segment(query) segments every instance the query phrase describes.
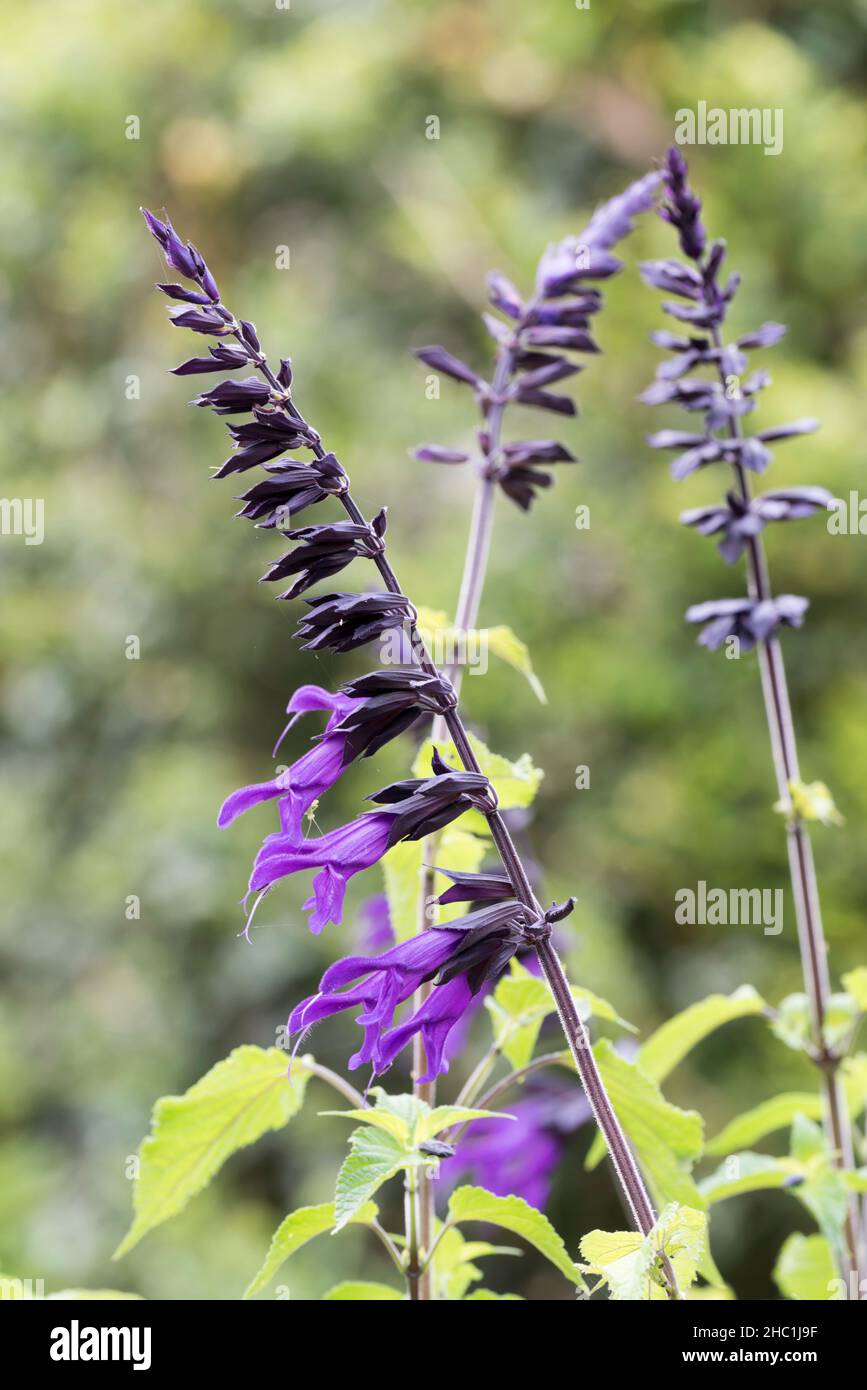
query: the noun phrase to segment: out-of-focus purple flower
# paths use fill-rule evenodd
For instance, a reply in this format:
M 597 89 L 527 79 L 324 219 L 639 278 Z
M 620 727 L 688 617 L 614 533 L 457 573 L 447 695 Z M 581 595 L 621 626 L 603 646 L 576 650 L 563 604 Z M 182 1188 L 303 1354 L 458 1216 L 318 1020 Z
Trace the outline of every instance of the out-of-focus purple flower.
M 483 314 L 484 324 L 498 345 L 497 367 L 490 382 L 441 346 L 429 346 L 416 350 L 418 359 L 433 370 L 473 388 L 485 423 L 478 435 L 482 474 L 498 483 L 507 496 L 524 511 L 528 510 L 539 490 L 550 487 L 554 479 L 542 469 L 556 462 L 574 462 L 574 457 L 562 444 L 543 440 L 547 452 L 538 452 L 539 441 L 501 442 L 501 418 L 504 407 L 512 402 L 566 416 L 577 414 L 573 397 L 545 389 L 582 369 L 564 353 L 594 354 L 601 351 L 590 331 L 591 319 L 602 307 L 602 294 L 589 282 L 609 278 L 623 265 L 609 250 L 632 230 L 636 216 L 652 207 L 661 176 L 652 172 L 600 207 L 581 236 L 573 236 L 546 248 L 539 265 L 534 296 L 525 302 L 512 282 L 497 270 L 488 277 L 489 301 L 504 318 Z M 468 451 L 427 443 L 414 450 L 417 460 L 451 465 L 469 461 Z
M 704 415 L 703 428 L 691 431 L 664 429 L 648 437 L 651 447 L 677 451 L 670 473 L 679 480 L 710 464 L 725 462 L 734 470 L 736 487 L 729 491 L 724 504 L 691 509 L 682 514 L 681 521 L 706 535 L 720 535 L 719 550 L 730 564 L 747 551 L 753 577 L 760 572 L 756 537 L 770 522 L 800 519 L 831 505 L 832 497 L 824 488 L 792 488 L 751 497 L 749 473 L 763 474 L 772 460 L 771 443 L 810 433 L 820 427 L 817 420 L 805 418 L 744 435 L 744 422 L 756 409 L 757 399 L 771 379 L 764 368 L 746 376 L 748 351 L 773 345 L 784 335 L 785 327 L 771 321 L 727 344 L 722 335 L 729 305 L 741 282 L 736 274 L 720 280 L 726 254 L 724 242 L 709 243 L 700 216 L 701 203 L 688 184 L 686 160 L 675 146 L 666 153 L 665 199 L 659 214 L 676 228 L 686 261 L 669 259 L 642 264 L 641 273 L 647 284 L 677 297 L 663 304 L 664 310 L 693 329 L 706 330 L 693 336 L 660 332 L 653 335 L 655 343 L 675 355 L 657 369 L 656 379 L 640 398 L 651 405 L 677 404 L 692 414 Z M 808 600 L 788 594 L 773 599 L 764 584 L 758 586 L 759 598 L 728 599 L 692 606 L 687 620 L 704 625 L 698 641 L 713 650 L 730 637 L 737 637 L 746 650 L 771 637 L 780 626 L 801 626 Z M 690 375 L 701 367 L 711 369 L 708 377 Z
M 524 939 L 525 908 L 514 901 L 486 907 L 449 926 L 430 928 L 380 956 L 351 956 L 330 967 L 321 980 L 319 992 L 294 1008 L 288 1023 L 289 1036 L 304 1032 L 315 1023 L 345 1009 L 363 1006 L 357 1020 L 365 1032 L 364 1045 L 350 1060 L 350 1068 L 371 1062 L 376 1073 L 386 1070 L 414 1035 L 421 1032 L 429 1068 L 423 1080 L 432 1080 L 449 1066 L 443 1050 L 449 1033 L 486 981 L 499 975 Z M 426 1001 L 404 1022 L 392 1028 L 395 1010 L 425 982 L 436 978 L 437 983 Z
M 685 615 L 688 622 L 703 625 L 697 642 L 711 650 L 718 649 L 727 638 L 734 637 L 740 642 L 742 650 L 748 651 L 760 641 L 764 641 L 781 626 L 798 627 L 802 625 L 809 602 L 805 597 L 785 594 L 771 599 L 756 601 L 750 598 L 713 600 L 690 607 Z
M 693 527 L 704 535 L 723 535 L 717 547 L 728 563 L 735 563 L 751 538 L 758 534 L 771 521 L 793 520 L 812 515 L 816 510 L 831 509 L 834 500 L 832 495 L 826 488 L 808 486 L 791 488 L 762 494 L 747 502 L 732 490 L 727 495 L 725 504 L 692 509 L 683 512 L 680 519 L 682 524 Z
M 377 951 L 385 947 L 389 947 L 395 943 L 395 935 L 390 915 L 388 900 L 385 894 L 376 894 L 361 904 L 358 915 L 361 925 L 361 941 L 367 952 Z
M 493 1119 L 474 1121 L 458 1144 L 455 1156 L 443 1165 L 442 1176 L 448 1186 L 466 1177 L 498 1196 L 516 1195 L 543 1211 L 549 1195 L 552 1176 L 563 1150 L 564 1138 L 593 1117 L 589 1104 L 581 1092 L 552 1075 L 527 1082 L 528 1094 L 507 1109 L 513 1119 Z
M 219 302 L 219 293 L 216 284 L 197 248 L 191 243 L 184 243 L 178 236 L 167 216 L 164 223 L 152 213 L 142 207 L 142 214 L 151 232 L 163 250 L 167 264 L 183 276 L 196 282 L 210 301 Z M 173 292 L 181 287 L 159 285 L 159 288 L 173 298 L 186 298 L 183 293 L 179 295 Z

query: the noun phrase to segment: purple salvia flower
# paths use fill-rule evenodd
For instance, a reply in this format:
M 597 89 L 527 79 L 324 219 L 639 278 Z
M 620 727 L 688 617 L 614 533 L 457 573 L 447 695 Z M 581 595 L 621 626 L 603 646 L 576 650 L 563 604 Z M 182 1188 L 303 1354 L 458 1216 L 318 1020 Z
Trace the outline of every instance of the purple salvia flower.
M 733 491 L 727 492 L 725 504 L 692 509 L 682 512 L 680 519 L 682 524 L 693 527 L 704 535 L 723 535 L 717 547 L 728 563 L 737 562 L 744 550 L 749 538 L 759 534 L 769 522 L 800 519 L 812 515 L 815 511 L 832 508 L 834 498 L 828 490 L 820 487 L 794 487 L 789 489 L 765 493 L 746 501 Z
M 416 1033 L 421 1032 L 425 1042 L 429 1081 L 448 1068 L 444 1050 L 447 1037 L 485 983 L 500 974 L 525 939 L 525 909 L 513 901 L 471 913 L 456 924 L 428 929 L 380 956 L 354 956 L 339 961 L 325 972 L 318 992 L 294 1008 L 288 1023 L 288 1035 L 303 1034 L 314 1024 L 348 1008 L 363 1007 L 357 1019 L 365 1033 L 363 1047 L 348 1061 L 351 1069 L 370 1062 L 376 1074 L 386 1070 Z M 421 984 L 436 977 L 437 983 L 425 1003 L 398 1027 L 391 1027 L 396 1008 L 414 994 Z
M 286 709 L 292 717 L 277 745 L 302 714 L 320 710 L 331 711 L 325 731 L 320 740 L 292 766 L 269 781 L 244 787 L 233 793 L 223 804 L 218 817 L 218 826 L 225 827 L 250 808 L 267 800 L 277 799 L 283 833 L 301 837 L 303 816 L 310 808 L 337 780 L 354 755 L 348 752 L 346 734 L 335 732 L 341 721 L 355 709 L 358 702 L 341 693 L 334 695 L 315 685 L 307 685 L 295 692 Z

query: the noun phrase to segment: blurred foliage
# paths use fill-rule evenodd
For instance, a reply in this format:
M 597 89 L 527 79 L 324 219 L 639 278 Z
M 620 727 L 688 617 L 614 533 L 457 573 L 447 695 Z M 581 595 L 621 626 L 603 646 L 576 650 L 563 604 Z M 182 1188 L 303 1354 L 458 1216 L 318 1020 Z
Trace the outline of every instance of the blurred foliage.
M 784 153 L 724 146 L 693 151 L 709 223 L 746 277 L 734 321 L 743 330 L 770 316 L 790 322 L 761 419 L 821 416 L 820 435 L 779 449 L 774 482 L 819 482 L 844 495 L 861 485 L 867 352 L 863 297 L 867 218 L 866 3 L 631 1 L 579 10 L 565 0 L 308 0 L 159 0 L 120 9 L 106 0 L 56 0 L 10 9 L 2 54 L 1 296 L 4 313 L 3 495 L 45 497 L 45 544 L 3 536 L 4 914 L 0 1032 L 0 1267 L 49 1285 L 112 1285 L 168 1298 L 237 1297 L 261 1260 L 272 1230 L 290 1207 L 328 1200 L 346 1137 L 321 1087 L 292 1129 L 240 1154 L 180 1220 L 150 1236 L 120 1268 L 107 1262 L 129 1219 L 128 1166 L 157 1095 L 184 1089 L 242 1041 L 266 1045 L 327 962 L 356 940 L 353 921 L 314 940 L 304 928 L 301 885 L 287 884 L 267 902 L 250 945 L 237 936 L 250 855 L 271 821 L 267 808 L 220 835 L 215 810 L 230 788 L 265 776 L 284 704 L 297 682 L 344 679 L 365 660 L 304 657 L 289 640 L 294 615 L 254 584 L 274 545 L 231 518 L 231 485 L 207 485 L 225 447 L 219 422 L 185 409 L 188 385 L 164 373 L 189 347 L 166 326 L 151 281 L 164 276 L 136 208 L 167 206 L 177 227 L 202 247 L 233 307 L 256 322 L 268 351 L 293 355 L 300 403 L 347 465 L 368 511 L 388 502 L 396 568 L 419 603 L 453 609 L 471 497 L 471 471 L 412 464 L 406 451 L 420 440 L 471 441 L 472 403 L 449 383 L 432 403 L 409 348 L 439 340 L 481 365 L 490 351 L 477 317 L 489 264 L 526 284 L 544 242 L 580 228 L 589 211 L 662 152 L 680 105 L 783 107 Z M 510 624 L 527 641 L 550 704 L 543 710 L 522 678 L 498 663 L 464 690 L 479 735 L 510 758 L 528 752 L 547 774 L 523 842 L 544 867 L 546 896 L 579 895 L 568 941 L 570 972 L 648 1031 L 693 999 L 749 981 L 772 1000 L 800 986 L 792 909 L 778 939 L 751 928 L 676 928 L 673 895 L 683 885 L 787 885 L 755 662 L 728 663 L 697 648 L 681 617 L 689 602 L 741 590 L 710 545 L 677 528 L 678 510 L 719 495 L 717 470 L 679 488 L 642 438 L 663 422 L 635 401 L 657 360 L 646 334 L 663 316 L 633 269 L 638 257 L 672 252 L 666 227 L 648 219 L 626 247 L 631 270 L 612 284 L 599 329 L 606 354 L 581 378 L 582 418 L 564 433 L 581 458 L 528 518 L 501 501 L 482 622 Z M 806 779 L 828 782 L 848 826 L 815 836 L 835 975 L 864 960 L 863 822 L 867 813 L 867 654 L 860 636 L 867 592 L 864 539 L 829 536 L 820 521 L 777 528 L 769 541 L 776 588 L 812 596 L 807 627 L 786 639 Z M 747 1019 L 714 1036 L 667 1085 L 672 1101 L 701 1109 L 713 1134 L 736 1112 L 781 1090 L 812 1086 L 807 1065 Z M 717 1263 L 742 1296 L 775 1297 L 770 1271 L 784 1235 L 805 1228 L 782 1194 L 728 1203 L 714 1219 Z M 581 1176 L 586 1128 L 563 1163 L 549 1213 L 572 1253 L 588 1228 L 623 1224 L 606 1167 Z M 385 1256 L 359 1231 L 346 1237 L 339 1271 L 329 1242 L 316 1242 L 292 1265 L 292 1296 L 318 1295 L 339 1278 L 383 1279 Z M 365 793 L 409 766 L 406 743 L 353 770 L 319 813 L 326 826 L 353 815 Z M 560 1279 L 530 1256 L 503 1264 L 496 1288 L 562 1298 Z M 321 1060 L 342 1066 L 355 1025 L 338 1019 L 313 1039 Z M 573 529 L 576 505 L 590 506 L 591 530 Z M 576 765 L 591 767 L 591 789 L 574 790 Z M 440 140 L 424 138 L 428 115 L 440 117 Z M 275 269 L 277 247 L 290 247 L 290 270 Z M 353 908 L 379 881 L 354 884 Z

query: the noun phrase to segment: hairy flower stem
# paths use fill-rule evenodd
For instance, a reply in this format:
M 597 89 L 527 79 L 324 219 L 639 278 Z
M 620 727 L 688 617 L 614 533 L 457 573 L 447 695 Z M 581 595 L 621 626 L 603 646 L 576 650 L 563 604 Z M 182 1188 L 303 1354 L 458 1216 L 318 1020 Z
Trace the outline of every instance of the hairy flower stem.
M 549 939 L 536 947 L 543 972 L 551 992 L 566 1040 L 595 1119 L 607 1143 L 613 1166 L 635 1228 L 647 1235 L 655 1223 L 655 1213 L 638 1166 L 608 1096 L 583 1023 L 578 1014 L 563 967 Z M 515 894 L 537 920 L 544 915 L 499 809 L 485 812 L 493 840 Z M 443 714 L 445 726 L 465 771 L 483 775 L 457 707 Z M 271 370 L 263 353 L 254 355 L 255 365 L 278 395 L 283 408 L 302 418 Z M 410 634 L 415 660 L 428 676 L 439 677 L 439 673 L 414 622 Z M 372 558 L 388 591 L 405 597 L 384 549 Z M 362 526 L 368 523 L 347 488 L 338 498 L 351 520 Z M 675 1299 L 682 1297 L 668 1260 L 662 1260 L 668 1298 Z M 310 446 L 319 459 L 326 454 L 317 435 Z M 417 1281 L 414 1270 L 410 1277 L 410 1296 L 417 1297 Z M 415 1201 L 408 1206 L 407 1219 L 414 1222 Z M 232 330 L 240 342 L 240 325 Z
M 793 813 L 786 825 L 789 864 L 803 974 L 810 1007 L 814 1049 L 812 1055 L 821 1074 L 825 1098 L 825 1131 L 835 1165 L 842 1170 L 854 1168 L 854 1148 L 851 1123 L 839 1076 L 840 1054 L 828 1048 L 823 1032 L 830 991 L 827 942 L 824 935 L 817 879 L 810 837 L 802 820 Z M 798 753 L 784 660 L 779 641 L 774 635 L 757 645 L 761 679 L 779 798 L 785 806 L 791 803 L 790 784 L 800 780 Z M 772 597 L 765 549 L 760 536 L 747 537 L 746 560 L 749 597 L 762 601 Z M 857 1293 L 860 1281 L 861 1233 L 856 1195 L 848 1195 L 845 1228 L 848 1270 Z M 746 471 L 737 458 L 732 466 L 740 499 L 747 503 L 752 495 Z M 730 436 L 740 438 L 742 433 L 739 416 L 729 420 Z M 720 331 L 714 328 L 714 347 L 721 349 Z M 725 390 L 726 376 L 720 367 L 720 379 Z

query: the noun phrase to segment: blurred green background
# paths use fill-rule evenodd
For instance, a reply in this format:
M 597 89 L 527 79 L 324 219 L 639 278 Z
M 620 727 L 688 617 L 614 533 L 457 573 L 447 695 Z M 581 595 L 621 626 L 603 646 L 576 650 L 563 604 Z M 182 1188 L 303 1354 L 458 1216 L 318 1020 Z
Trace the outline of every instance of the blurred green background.
M 250 857 L 273 819 L 266 808 L 219 834 L 215 811 L 229 789 L 266 776 L 287 696 L 303 680 L 330 685 L 364 668 L 366 659 L 300 655 L 290 639 L 294 614 L 254 583 L 277 546 L 231 518 L 233 485 L 208 485 L 208 470 L 226 455 L 221 423 L 186 407 L 191 385 L 165 373 L 197 344 L 169 329 L 151 282 L 166 275 L 136 209 L 161 207 L 203 250 L 232 306 L 256 322 L 267 352 L 293 355 L 299 404 L 347 466 L 368 513 L 388 502 L 395 567 L 419 603 L 454 608 L 472 491 L 471 471 L 413 464 L 406 451 L 420 440 L 470 442 L 475 422 L 470 397 L 449 382 L 431 403 L 410 347 L 440 341 L 484 369 L 491 350 L 477 316 L 491 264 L 526 286 L 545 242 L 580 229 L 592 209 L 662 153 L 681 105 L 783 107 L 786 144 L 776 159 L 753 147 L 699 148 L 691 160 L 712 232 L 725 235 L 745 282 L 733 319 L 741 332 L 772 316 L 792 326 L 785 344 L 762 358 L 776 376 L 761 423 L 818 414 L 822 433 L 778 449 L 773 484 L 819 482 L 844 495 L 862 483 L 867 340 L 864 324 L 867 5 L 630 0 L 578 9 L 567 0 L 291 0 L 188 0 L 119 7 L 105 0 L 54 0 L 9 11 L 1 60 L 0 228 L 4 338 L 3 495 L 45 498 L 45 544 L 3 536 L 3 1001 L 0 1022 L 0 1268 L 48 1285 L 112 1285 L 172 1299 L 237 1297 L 260 1262 L 272 1230 L 291 1205 L 327 1200 L 344 1147 L 345 1124 L 314 1118 L 333 1098 L 317 1086 L 301 1119 L 235 1158 L 206 1193 L 115 1268 L 109 1258 L 129 1219 L 127 1167 L 157 1095 L 183 1090 L 240 1041 L 267 1044 L 328 961 L 358 944 L 354 915 L 316 940 L 304 928 L 301 884 L 284 884 L 260 913 L 252 947 L 237 936 Z M 598 331 L 605 352 L 578 381 L 583 418 L 558 431 L 582 458 L 526 518 L 501 497 L 482 621 L 510 623 L 529 644 L 549 707 L 503 666 L 464 686 L 472 723 L 498 752 L 531 755 L 547 774 L 523 842 L 544 867 L 547 896 L 579 895 L 571 925 L 569 971 L 647 1031 L 693 999 L 749 981 L 774 1000 L 800 985 L 791 902 L 780 938 L 749 928 L 675 927 L 678 887 L 787 884 L 756 667 L 700 651 L 681 617 L 689 602 L 742 591 L 709 543 L 677 527 L 677 512 L 721 493 L 719 471 L 676 486 L 643 435 L 675 419 L 635 401 L 658 360 L 646 334 L 663 323 L 658 296 L 640 286 L 636 261 L 675 250 L 664 224 L 648 218 L 625 247 L 629 271 L 612 283 Z M 807 627 L 785 639 L 806 777 L 828 781 L 849 823 L 816 839 L 834 976 L 865 959 L 864 819 L 867 812 L 867 551 L 862 537 L 829 537 L 821 520 L 777 528 L 769 541 L 775 588 L 811 596 Z M 715 1035 L 665 1087 L 671 1100 L 701 1109 L 712 1134 L 735 1112 L 780 1090 L 813 1085 L 807 1066 L 750 1020 Z M 769 1271 L 785 1233 L 810 1226 L 784 1193 L 726 1204 L 715 1216 L 716 1259 L 741 1296 L 775 1297 Z M 587 1129 L 573 1138 L 548 1210 L 572 1249 L 586 1229 L 623 1224 L 607 1170 L 582 1175 Z M 387 1275 L 380 1251 L 354 1234 L 310 1246 L 286 1273 L 294 1297 L 315 1297 L 339 1277 Z M 351 772 L 319 812 L 324 827 L 356 814 L 366 793 L 407 768 L 407 740 Z M 564 1282 L 530 1256 L 495 1267 L 487 1283 L 535 1297 L 566 1297 Z M 355 1026 L 339 1019 L 313 1039 L 320 1059 L 341 1066 Z M 548 417 L 514 414 L 512 430 L 548 433 Z M 375 871 L 353 885 L 352 905 L 380 887 Z M 590 532 L 574 530 L 576 505 L 590 506 Z M 591 767 L 591 789 L 574 790 L 576 765 Z M 291 269 L 275 269 L 277 247 L 290 247 Z M 440 140 L 424 138 L 429 115 L 440 117 Z

